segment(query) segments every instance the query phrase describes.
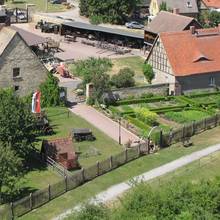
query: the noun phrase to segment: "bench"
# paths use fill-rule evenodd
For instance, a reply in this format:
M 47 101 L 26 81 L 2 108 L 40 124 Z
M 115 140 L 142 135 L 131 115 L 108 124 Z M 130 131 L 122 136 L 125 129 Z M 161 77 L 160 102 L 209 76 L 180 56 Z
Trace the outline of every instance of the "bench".
M 185 139 L 184 137 L 182 141 L 183 147 L 189 147 L 193 145 L 193 143 L 190 137 L 185 137 Z

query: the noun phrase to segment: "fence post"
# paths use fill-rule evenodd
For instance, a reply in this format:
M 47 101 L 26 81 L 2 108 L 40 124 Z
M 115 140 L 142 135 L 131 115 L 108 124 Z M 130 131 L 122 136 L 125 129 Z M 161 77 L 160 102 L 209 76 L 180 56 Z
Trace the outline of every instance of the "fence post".
M 14 219 L 14 206 L 12 201 L 10 204 L 11 210 L 11 214 L 12 220 Z
M 206 117 L 204 120 L 204 130 L 206 130 Z
M 163 142 L 163 132 L 164 131 L 160 130 L 160 134 L 159 147 L 162 148 Z
M 48 185 L 48 199 L 50 202 L 51 198 L 51 187 L 49 183 Z
M 81 170 L 82 180 L 84 184 L 85 181 L 85 172 L 83 167 Z
M 32 193 L 30 193 L 29 198 L 30 211 L 31 209 L 32 211 L 33 206 Z
M 99 176 L 99 164 L 100 166 L 99 162 L 96 163 L 97 169 L 97 176 Z
M 128 152 L 127 147 L 124 152 L 125 154 L 125 164 L 127 162 L 128 156 Z
M 185 137 L 185 123 L 182 129 L 182 139 L 186 138 Z
M 111 155 L 109 159 L 110 166 L 110 170 L 112 170 L 113 166 L 113 162 L 112 157 Z
M 64 179 L 65 177 L 65 191 L 66 193 L 68 189 L 67 186 L 67 176 L 65 175 Z
M 217 127 L 218 123 L 218 116 L 219 115 L 215 114 L 215 127 Z
M 141 144 L 138 144 L 138 157 L 142 156 L 141 155 Z
M 193 119 L 192 128 L 192 137 L 195 133 L 195 121 Z

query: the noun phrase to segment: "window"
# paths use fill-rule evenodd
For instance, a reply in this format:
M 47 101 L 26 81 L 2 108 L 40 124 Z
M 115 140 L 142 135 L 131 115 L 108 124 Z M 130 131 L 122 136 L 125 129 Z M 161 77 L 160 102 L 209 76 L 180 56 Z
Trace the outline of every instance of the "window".
M 19 90 L 19 86 L 15 85 L 14 88 L 15 91 L 18 91 Z
M 13 78 L 15 78 L 19 76 L 20 74 L 20 68 L 13 68 Z
M 210 77 L 209 82 L 210 86 L 216 85 L 215 84 L 215 78 L 214 77 Z

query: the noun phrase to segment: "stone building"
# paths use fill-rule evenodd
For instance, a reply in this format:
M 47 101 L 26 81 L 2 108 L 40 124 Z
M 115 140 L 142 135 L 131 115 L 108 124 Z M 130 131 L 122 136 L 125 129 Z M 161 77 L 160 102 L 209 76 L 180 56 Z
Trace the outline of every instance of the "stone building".
M 184 93 L 194 90 L 208 89 L 209 90 L 220 86 L 220 54 L 217 48 L 220 46 L 220 35 L 219 28 L 201 29 L 196 30 L 193 26 L 189 31 L 174 32 L 165 32 L 160 34 L 154 44 L 147 58 L 147 62 L 152 65 L 155 75 L 154 83 L 169 83 L 169 88 L 170 94 L 178 95 Z
M 0 27 L 0 88 L 4 88 L 11 87 L 16 91 L 16 93 L 22 96 L 28 95 L 37 89 L 42 82 L 44 82 L 47 76 L 47 70 L 41 62 L 18 32 L 9 27 Z

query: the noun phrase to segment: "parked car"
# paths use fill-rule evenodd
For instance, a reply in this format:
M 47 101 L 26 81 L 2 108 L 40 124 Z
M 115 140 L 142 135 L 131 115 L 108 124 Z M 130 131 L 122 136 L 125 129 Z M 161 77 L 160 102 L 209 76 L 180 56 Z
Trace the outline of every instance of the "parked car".
M 53 4 L 60 4 L 64 1 L 60 0 L 51 0 L 50 3 Z
M 15 11 L 17 10 L 14 11 L 13 13 L 15 17 L 16 15 L 18 19 L 21 20 L 26 20 L 27 18 L 26 14 L 24 14 L 26 13 L 20 10 Z
M 143 29 L 144 27 L 145 26 L 135 21 L 132 21 L 130 22 L 125 23 L 125 25 L 127 28 L 138 29 Z

